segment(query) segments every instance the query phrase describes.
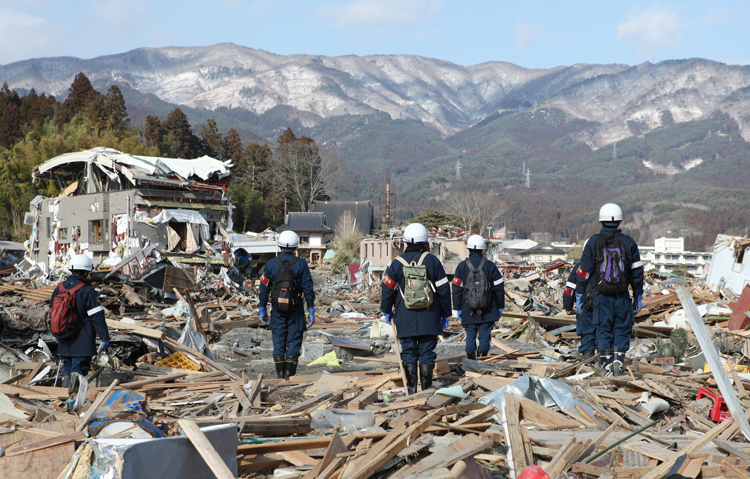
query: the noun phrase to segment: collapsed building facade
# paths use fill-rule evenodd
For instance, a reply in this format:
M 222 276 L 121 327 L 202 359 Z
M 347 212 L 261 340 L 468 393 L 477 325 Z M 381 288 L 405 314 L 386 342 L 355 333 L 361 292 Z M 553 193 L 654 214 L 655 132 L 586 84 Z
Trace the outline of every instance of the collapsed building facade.
M 231 162 L 223 162 L 206 156 L 192 160 L 136 156 L 105 148 L 95 149 L 60 155 L 34 168 L 33 179 L 55 180 L 62 194 L 53 198 L 38 196 L 33 200 L 24 222 L 33 226 L 29 247 L 29 257 L 48 273 L 68 263 L 70 256 L 80 253 L 90 255 L 95 266 L 102 264 L 114 265 L 141 251 L 195 253 L 206 252 L 215 236 L 231 231 L 231 207 L 228 191 Z

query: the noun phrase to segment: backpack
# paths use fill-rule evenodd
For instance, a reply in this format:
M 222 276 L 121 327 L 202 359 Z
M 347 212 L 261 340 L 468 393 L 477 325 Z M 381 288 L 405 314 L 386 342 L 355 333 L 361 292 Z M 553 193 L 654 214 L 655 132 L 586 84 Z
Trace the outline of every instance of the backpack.
M 78 316 L 75 305 L 75 295 L 77 291 L 87 284 L 83 280 L 69 290 L 64 287 L 64 283 L 60 283 L 58 287 L 58 293 L 52 302 L 50 309 L 50 317 L 51 331 L 54 337 L 58 339 L 68 339 L 76 336 L 82 328 L 82 322 Z
M 464 291 L 464 300 L 469 307 L 473 316 L 474 312 L 488 309 L 492 302 L 492 288 L 483 270 L 486 260 L 484 257 L 475 269 L 470 260 L 466 259 L 465 263 L 469 269 Z
M 395 259 L 403 264 L 403 272 L 405 280 L 403 290 L 399 289 L 407 309 L 421 309 L 428 308 L 433 302 L 433 295 L 435 288 L 431 281 L 427 277 L 427 271 L 426 266 L 421 263 L 428 254 L 427 252 L 423 252 L 418 261 L 409 263 L 400 256 Z
M 584 294 L 583 305 L 583 309 L 589 312 L 593 313 L 594 305 L 595 293 L 593 289 L 592 283 L 590 280 L 587 284 Z
M 595 266 L 594 271 L 596 279 L 595 286 L 598 292 L 607 295 L 617 295 L 627 293 L 628 289 L 628 282 L 627 273 L 630 266 L 630 261 L 620 234 L 615 234 L 611 236 L 600 235 L 597 244 L 597 251 L 595 259 Z
M 299 259 L 297 257 L 286 263 L 282 262 L 278 256 L 274 259 L 279 266 L 279 270 L 274 281 L 271 293 L 271 297 L 273 309 L 281 313 L 290 313 L 295 311 L 301 302 L 301 294 L 294 275 L 293 267 Z

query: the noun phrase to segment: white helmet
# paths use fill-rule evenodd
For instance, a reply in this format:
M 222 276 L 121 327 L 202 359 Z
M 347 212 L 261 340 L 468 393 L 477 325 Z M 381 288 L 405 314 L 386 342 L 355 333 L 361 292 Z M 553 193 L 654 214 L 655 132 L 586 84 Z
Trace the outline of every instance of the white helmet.
M 93 265 L 91 259 L 87 255 L 83 254 L 76 254 L 71 260 L 68 266 L 69 270 L 85 271 L 89 272 L 93 270 Z
M 417 244 L 422 243 L 426 243 L 428 239 L 428 235 L 427 230 L 423 224 L 417 223 L 413 223 L 408 225 L 405 229 L 404 234 L 404 239 L 406 243 Z
M 487 247 L 484 238 L 479 235 L 473 235 L 468 238 L 467 243 L 467 248 L 470 250 L 483 250 Z
M 622 212 L 621 208 L 617 205 L 613 203 L 608 203 L 601 207 L 599 214 L 599 222 L 618 222 L 622 221 Z
M 297 234 L 293 231 L 288 230 L 282 232 L 279 236 L 277 242 L 278 246 L 284 248 L 297 248 L 299 244 L 299 238 Z

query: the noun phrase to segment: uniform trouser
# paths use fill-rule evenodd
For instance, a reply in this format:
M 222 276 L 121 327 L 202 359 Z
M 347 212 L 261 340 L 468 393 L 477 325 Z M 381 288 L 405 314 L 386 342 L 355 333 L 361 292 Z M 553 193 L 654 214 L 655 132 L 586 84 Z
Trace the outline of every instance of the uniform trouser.
M 469 324 L 465 325 L 464 327 L 466 334 L 466 345 L 465 349 L 467 353 L 474 353 L 477 349 L 477 334 L 479 337 L 479 351 L 490 351 L 490 343 L 491 333 L 494 322 L 485 322 L 487 323 Z
M 576 331 L 580 338 L 579 352 L 584 353 L 593 352 L 597 347 L 597 329 L 593 317 L 593 313 L 585 310 L 577 313 L 576 327 Z
M 60 372 L 62 374 L 67 374 L 78 373 L 84 376 L 87 376 L 90 370 L 91 362 L 91 357 L 66 357 L 61 357 L 62 365 Z
M 280 357 L 286 356 L 295 357 L 299 357 L 302 343 L 305 329 L 305 318 L 304 313 L 298 312 L 293 315 L 283 315 L 272 311 L 270 327 L 272 331 L 273 349 L 273 357 Z
M 623 353 L 629 349 L 634 321 L 634 313 L 632 301 L 627 293 L 619 296 L 609 296 L 601 294 L 596 294 L 594 304 L 594 320 L 597 330 L 596 335 L 599 352 L 616 348 Z
M 404 364 L 415 364 L 434 365 L 437 357 L 435 350 L 438 340 L 437 336 L 412 336 L 414 337 L 399 338 L 401 349 L 401 359 Z

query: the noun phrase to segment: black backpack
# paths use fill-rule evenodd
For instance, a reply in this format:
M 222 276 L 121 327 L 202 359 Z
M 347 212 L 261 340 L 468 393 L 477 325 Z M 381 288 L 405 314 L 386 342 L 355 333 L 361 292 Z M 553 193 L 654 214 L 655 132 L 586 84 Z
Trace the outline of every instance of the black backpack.
M 595 293 L 592 286 L 592 282 L 589 280 L 585 289 L 583 301 L 583 309 L 589 312 L 593 313 L 594 307 Z
M 469 270 L 464 289 L 464 301 L 469 307 L 473 315 L 475 311 L 479 311 L 487 309 L 492 303 L 492 288 L 485 274 L 483 268 L 486 261 L 484 257 L 476 269 L 468 258 L 465 262 Z
M 299 259 L 297 257 L 286 263 L 282 262 L 280 258 L 276 256 L 275 260 L 279 266 L 279 270 L 274 281 L 271 293 L 271 298 L 273 309 L 281 313 L 290 313 L 296 311 L 301 301 L 301 294 L 294 275 L 293 267 Z
M 605 235 L 599 235 L 597 243 L 597 251 L 595 259 L 595 267 L 594 271 L 595 279 L 595 287 L 598 292 L 607 295 L 618 295 L 627 293 L 628 289 L 628 276 L 630 265 L 630 260 L 620 234 L 615 234 L 611 236 Z

